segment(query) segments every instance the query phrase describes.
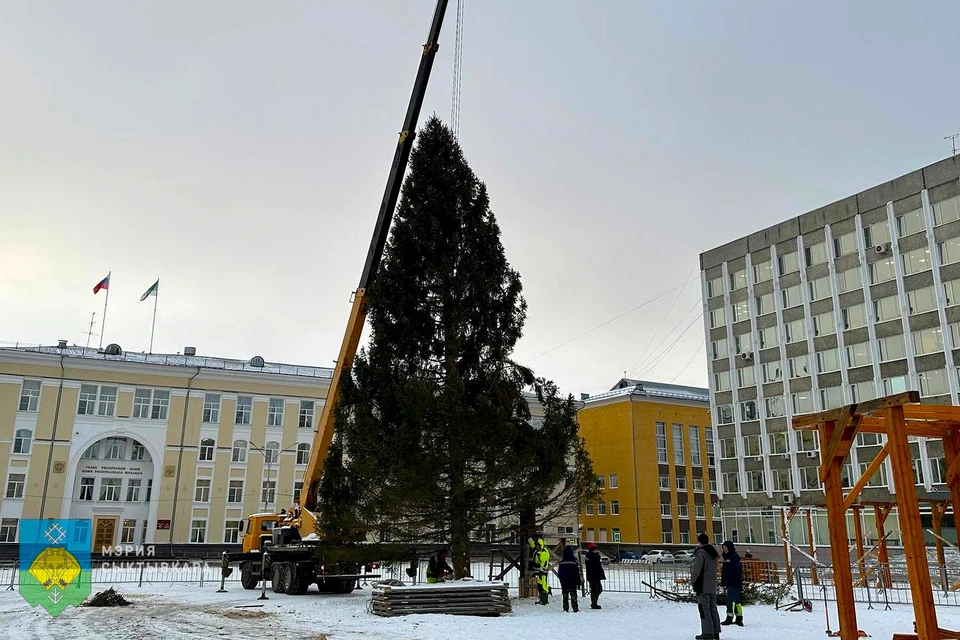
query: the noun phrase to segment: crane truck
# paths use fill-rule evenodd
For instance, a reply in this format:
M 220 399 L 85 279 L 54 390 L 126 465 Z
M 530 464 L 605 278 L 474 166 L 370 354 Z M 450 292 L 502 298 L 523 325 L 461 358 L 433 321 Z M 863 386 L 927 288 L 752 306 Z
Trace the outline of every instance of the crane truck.
M 334 433 L 334 417 L 342 379 L 349 374 L 358 348 L 367 313 L 368 291 L 381 260 L 414 140 L 414 133 L 438 46 L 438 39 L 448 1 L 438 0 L 397 144 L 361 278 L 353 297 L 351 311 L 320 419 L 298 502 L 288 511 L 280 513 L 259 513 L 249 516 L 243 524 L 241 552 L 227 554 L 227 561 L 239 564 L 242 587 L 255 590 L 261 580 L 270 580 L 273 592 L 295 595 L 306 593 L 310 585 L 317 584 L 321 592 L 351 593 L 361 577 L 372 577 L 361 573 L 361 567 L 384 559 L 384 553 L 398 554 L 396 547 L 385 552 L 385 545 L 374 544 L 346 547 L 328 543 L 317 535 L 318 495 L 324 464 Z

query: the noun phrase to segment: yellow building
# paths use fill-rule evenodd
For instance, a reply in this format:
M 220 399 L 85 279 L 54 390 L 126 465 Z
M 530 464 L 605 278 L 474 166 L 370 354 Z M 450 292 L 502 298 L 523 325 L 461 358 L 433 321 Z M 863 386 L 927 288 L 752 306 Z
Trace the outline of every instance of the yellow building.
M 124 353 L 114 344 L 102 352 L 61 343 L 59 347 L 0 348 L 0 476 L 5 484 L 0 499 L 0 542 L 16 542 L 19 519 L 46 518 L 90 519 L 94 552 L 115 545 L 237 543 L 239 521 L 251 513 L 290 507 L 300 487 L 332 369 L 266 363 L 257 356 L 248 361 L 200 357 L 189 346 L 182 355 Z
M 603 487 L 601 501 L 587 506 L 581 518 L 583 540 L 641 546 L 695 543 L 697 534 L 705 531 L 715 542 L 720 533 L 719 511 L 715 509 L 716 475 L 708 389 L 623 379 L 610 392 L 583 397 L 584 405 L 579 414 L 581 431 Z

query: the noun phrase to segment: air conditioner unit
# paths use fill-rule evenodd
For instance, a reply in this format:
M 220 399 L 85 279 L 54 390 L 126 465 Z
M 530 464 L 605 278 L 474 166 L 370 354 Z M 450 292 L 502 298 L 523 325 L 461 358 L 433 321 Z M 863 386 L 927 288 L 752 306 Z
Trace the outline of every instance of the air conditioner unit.
M 876 253 L 879 254 L 886 254 L 889 250 L 889 246 L 886 244 L 880 244 L 875 247 Z
M 806 454 L 808 458 L 817 458 L 818 456 L 816 451 L 807 451 Z
M 785 454 L 781 454 L 781 459 L 788 460 L 790 457 L 788 453 L 783 453 Z
M 753 359 L 753 353 L 748 351 L 744 352 L 743 351 L 740 355 L 741 359 L 745 361 L 748 361 Z
M 795 496 L 792 494 L 783 494 L 782 497 L 783 504 L 787 505 L 791 505 L 793 504 L 795 500 Z

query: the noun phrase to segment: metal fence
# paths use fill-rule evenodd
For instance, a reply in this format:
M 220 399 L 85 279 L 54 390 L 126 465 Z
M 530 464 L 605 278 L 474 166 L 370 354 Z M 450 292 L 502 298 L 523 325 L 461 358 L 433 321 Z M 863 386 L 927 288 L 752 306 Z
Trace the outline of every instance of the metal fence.
M 213 584 L 219 585 L 221 578 L 221 567 L 220 562 L 201 560 L 186 561 L 128 560 L 119 559 L 115 561 L 96 561 L 91 565 L 90 583 L 106 585 L 134 584 L 138 586 L 157 584 L 170 584 L 181 583 L 202 586 Z M 0 563 L 0 584 L 10 590 L 16 590 L 20 584 L 21 572 L 29 569 L 20 567 L 18 562 Z M 226 578 L 227 583 L 239 582 L 239 571 L 235 568 L 230 577 Z

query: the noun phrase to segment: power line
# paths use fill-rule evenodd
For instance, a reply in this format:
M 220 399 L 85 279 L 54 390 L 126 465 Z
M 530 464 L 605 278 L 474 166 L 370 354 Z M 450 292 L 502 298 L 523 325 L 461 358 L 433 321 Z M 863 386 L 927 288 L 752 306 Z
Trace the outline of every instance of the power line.
M 667 312 L 662 316 L 661 321 L 653 335 L 651 337 L 637 361 L 630 371 L 630 375 L 624 377 L 628 377 L 632 376 L 634 371 L 638 368 L 645 357 L 654 341 L 678 302 L 688 281 L 678 290 L 677 295 Z
M 686 370 L 688 366 L 692 363 L 696 355 L 698 355 L 701 349 L 705 348 L 705 342 L 702 342 L 687 361 L 683 367 L 670 381 L 672 383 L 676 381 Z
M 674 324 L 670 331 L 667 332 L 649 355 L 649 358 L 656 358 L 659 351 L 673 336 L 675 331 L 689 318 L 692 313 L 702 306 L 702 302 L 699 298 L 690 309 L 688 309 Z M 631 372 L 631 376 L 639 369 L 646 369 L 650 361 L 649 359 L 645 359 L 637 364 Z
M 452 89 L 451 120 L 450 128 L 455 138 L 459 137 L 460 98 L 461 92 L 462 68 L 462 48 L 464 27 L 463 22 L 465 0 L 457 0 L 456 32 L 454 50 L 454 65 Z
M 660 357 L 649 365 L 640 375 L 644 375 L 661 362 L 666 355 L 674 348 L 679 341 L 695 323 L 701 319 L 703 315 L 702 310 L 687 326 L 677 337 L 671 345 L 662 353 Z

